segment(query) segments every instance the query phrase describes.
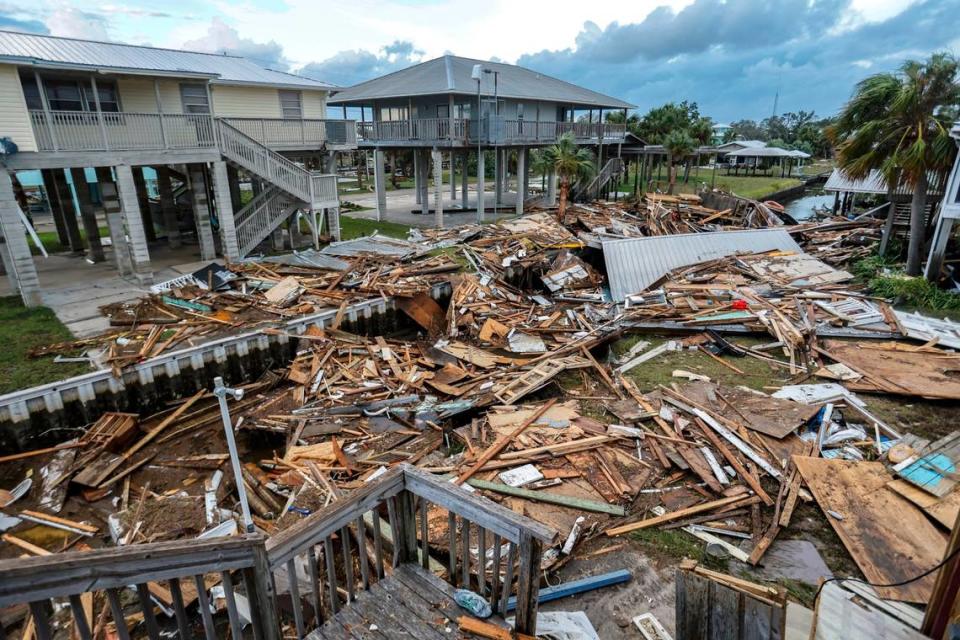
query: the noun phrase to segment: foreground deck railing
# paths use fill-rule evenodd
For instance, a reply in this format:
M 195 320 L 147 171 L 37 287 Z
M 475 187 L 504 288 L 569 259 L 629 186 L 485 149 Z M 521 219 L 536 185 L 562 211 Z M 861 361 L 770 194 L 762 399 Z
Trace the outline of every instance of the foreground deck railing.
M 352 146 L 356 144 L 357 132 L 355 121 L 351 120 L 254 118 L 224 118 L 229 124 L 265 145 L 273 147 L 317 147 L 327 144 Z
M 153 640 L 160 638 L 160 627 L 151 598 L 167 599 L 182 639 L 191 637 L 189 612 L 196 602 L 207 638 L 216 637 L 206 589 L 218 580 L 222 582 L 233 639 L 243 638 L 238 601 L 249 611 L 255 639 L 278 640 L 282 623 L 292 624 L 299 639 L 353 601 L 357 592 L 381 580 L 402 563 L 416 563 L 441 574 L 449 582 L 472 590 L 486 598 L 495 612 L 506 612 L 509 595 L 516 594 L 516 630 L 531 635 L 535 634 L 541 544 L 554 541 L 554 531 L 461 488 L 405 464 L 391 470 L 369 484 L 267 540 L 258 535 L 149 544 L 86 552 L 72 552 L 28 559 L 0 561 L 0 607 L 28 602 L 39 640 L 52 639 L 51 599 L 66 600 L 80 640 L 92 639 L 92 626 L 84 611 L 94 593 L 104 593 L 121 640 L 130 638 L 120 591 L 132 584 L 147 635 Z M 447 511 L 446 533 L 431 540 L 428 516 L 430 504 Z M 433 558 L 447 556 L 446 564 Z

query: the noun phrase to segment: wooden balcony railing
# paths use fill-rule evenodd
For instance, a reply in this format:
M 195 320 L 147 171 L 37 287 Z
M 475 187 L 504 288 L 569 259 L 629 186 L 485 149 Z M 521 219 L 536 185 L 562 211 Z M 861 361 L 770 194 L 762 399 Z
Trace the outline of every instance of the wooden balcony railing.
M 299 639 L 353 601 L 355 594 L 379 581 L 402 563 L 418 563 L 455 585 L 470 589 L 487 599 L 495 612 L 505 613 L 511 593 L 516 595 L 516 630 L 522 633 L 535 634 L 541 545 L 553 543 L 556 533 L 540 524 L 404 463 L 344 498 L 311 515 L 269 539 L 257 535 L 148 544 L 84 552 L 71 552 L 35 558 L 0 561 L 0 607 L 28 603 L 39 640 L 52 639 L 51 600 L 66 601 L 81 640 L 89 640 L 93 634 L 83 607 L 93 593 L 104 593 L 120 640 L 129 640 L 126 610 L 137 609 L 151 640 L 161 637 L 152 599 L 156 598 L 172 609 L 181 638 L 189 638 L 191 622 L 200 617 L 208 638 L 217 637 L 206 592 L 211 584 L 222 582 L 233 640 L 244 638 L 238 610 L 236 587 L 248 601 L 254 638 L 266 640 L 280 640 L 281 623 L 292 624 Z M 119 593 L 130 586 L 136 592 L 136 608 Z M 428 524 L 431 505 L 448 513 Z M 286 595 L 284 608 L 278 607 L 278 591 Z M 447 526 L 436 535 L 438 520 Z
M 577 140 L 584 143 L 613 142 L 624 139 L 626 128 L 624 124 L 571 122 L 543 122 L 489 118 L 479 123 L 473 120 L 455 119 L 452 126 L 449 118 L 423 118 L 410 120 L 366 122 L 357 124 L 359 141 L 371 143 L 392 143 L 441 142 L 457 144 L 475 144 L 480 140 L 487 144 L 551 143 L 565 133 L 572 133 Z
M 275 147 L 307 147 L 328 144 L 343 146 L 356 146 L 357 132 L 355 121 L 351 120 L 299 119 L 241 118 L 224 118 L 227 122 L 247 135 L 268 146 Z
M 121 112 L 52 111 L 30 110 L 30 117 L 39 151 L 117 151 L 209 148 L 217 146 L 214 118 L 207 114 L 168 114 Z M 296 120 L 261 118 L 222 118 L 226 122 L 246 135 L 269 147 L 282 148 L 318 148 L 325 144 L 352 147 L 356 145 L 356 126 L 354 120 L 322 120 L 316 119 Z
M 216 146 L 212 116 L 203 114 L 170 114 L 115 112 L 51 111 L 48 115 L 45 111 L 31 110 L 30 116 L 39 151 L 110 151 L 208 148 Z

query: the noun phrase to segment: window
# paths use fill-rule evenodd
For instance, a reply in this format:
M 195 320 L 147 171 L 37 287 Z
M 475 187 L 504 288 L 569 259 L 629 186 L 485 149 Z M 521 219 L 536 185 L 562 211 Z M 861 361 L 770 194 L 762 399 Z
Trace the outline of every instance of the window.
M 199 83 L 182 83 L 180 87 L 183 110 L 185 114 L 210 114 L 210 107 L 206 85 Z
M 97 107 L 90 80 L 86 79 L 40 76 L 50 108 L 54 111 L 96 111 Z M 120 106 L 116 83 L 111 81 L 98 80 L 97 85 L 101 110 L 105 112 L 120 112 Z M 20 76 L 28 109 L 43 110 L 43 102 L 35 78 L 31 76 Z
M 517 119 L 519 120 L 523 120 L 524 118 L 524 104 L 522 103 L 517 103 Z
M 279 97 L 282 116 L 285 119 L 302 119 L 303 115 L 302 110 L 302 95 L 300 91 L 279 90 Z
M 408 111 L 406 107 L 380 107 L 380 121 L 386 122 L 391 121 L 402 121 L 408 119 Z
M 437 118 L 449 118 L 449 107 L 448 103 L 443 105 L 437 105 Z

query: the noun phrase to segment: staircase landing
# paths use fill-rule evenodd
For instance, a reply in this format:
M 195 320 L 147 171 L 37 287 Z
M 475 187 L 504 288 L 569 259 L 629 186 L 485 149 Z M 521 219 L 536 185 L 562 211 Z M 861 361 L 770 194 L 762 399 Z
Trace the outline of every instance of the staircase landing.
M 361 591 L 355 600 L 307 636 L 307 640 L 333 640 L 356 639 L 372 640 L 408 638 L 412 640 L 449 640 L 459 638 L 478 638 L 482 636 L 460 632 L 457 621 L 461 615 L 471 616 L 468 612 L 457 605 L 453 599 L 454 588 L 418 565 L 403 564 L 393 570 L 393 574 L 372 585 L 369 591 Z M 486 622 L 508 629 L 501 617 L 490 617 Z

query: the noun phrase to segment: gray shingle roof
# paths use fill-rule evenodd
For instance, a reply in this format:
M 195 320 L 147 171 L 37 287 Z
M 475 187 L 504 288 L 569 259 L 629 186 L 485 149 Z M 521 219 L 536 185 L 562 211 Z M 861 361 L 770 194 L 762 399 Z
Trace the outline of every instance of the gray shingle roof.
M 212 77 L 214 82 L 226 84 L 253 84 L 315 89 L 332 89 L 333 85 L 262 67 L 242 57 L 103 42 L 6 31 L 0 31 L 0 60 L 40 66 L 85 67 L 110 70 L 119 73 L 145 72 L 199 74 Z
M 622 108 L 634 108 L 632 104 L 520 66 L 478 60 L 448 55 L 431 60 L 361 83 L 340 91 L 329 100 L 329 104 L 355 104 L 380 99 L 423 95 L 452 94 L 476 96 L 477 82 L 470 77 L 474 64 L 482 64 L 484 68 L 498 72 L 498 93 L 500 97 L 517 99 L 553 101 L 587 107 Z M 485 93 L 493 93 L 493 79 L 488 75 L 483 82 L 482 89 Z

